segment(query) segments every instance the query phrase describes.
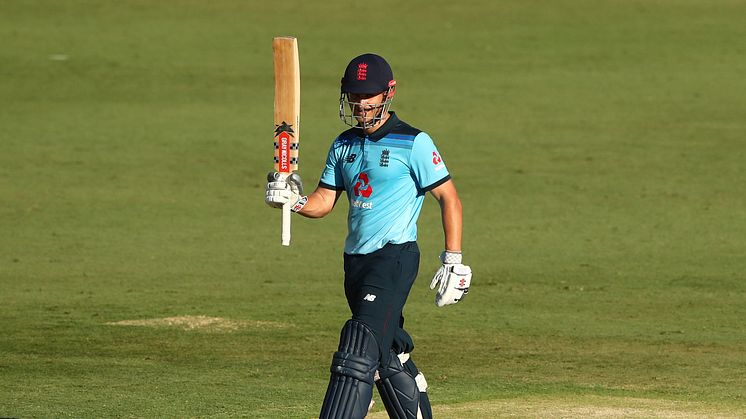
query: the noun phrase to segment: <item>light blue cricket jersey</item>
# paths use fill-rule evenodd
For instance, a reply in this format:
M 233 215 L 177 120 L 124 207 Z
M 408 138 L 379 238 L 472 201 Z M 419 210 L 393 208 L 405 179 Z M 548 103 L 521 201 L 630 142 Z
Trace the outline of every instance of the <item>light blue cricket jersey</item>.
M 334 190 L 345 190 L 349 200 L 348 233 L 345 243 L 345 254 L 366 254 L 376 251 L 388 243 L 399 244 L 417 240 L 416 222 L 420 213 L 426 192 L 449 180 L 449 173 L 429 135 L 399 120 L 392 111 L 387 121 L 369 137 L 362 130 L 355 128 L 349 129 L 338 136 L 331 146 L 319 186 Z

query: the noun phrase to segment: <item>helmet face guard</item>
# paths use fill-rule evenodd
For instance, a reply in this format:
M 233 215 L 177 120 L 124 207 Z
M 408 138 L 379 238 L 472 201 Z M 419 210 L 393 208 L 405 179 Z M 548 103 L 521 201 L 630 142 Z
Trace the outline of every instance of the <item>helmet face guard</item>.
M 384 58 L 375 54 L 367 53 L 354 58 L 347 66 L 341 82 L 339 109 L 339 117 L 345 124 L 355 128 L 366 129 L 375 127 L 388 117 L 388 113 L 395 91 L 396 84 L 391 68 Z M 357 95 L 376 96 L 383 93 L 383 102 L 376 104 L 370 104 L 363 101 L 358 102 L 350 101 L 350 96 Z
M 396 80 L 391 80 L 387 91 L 385 92 L 383 101 L 376 105 L 359 102 L 353 102 L 349 100 L 350 93 L 344 92 L 340 93 L 339 106 L 339 116 L 341 121 L 354 128 L 365 129 L 377 126 L 380 122 L 386 118 L 395 93 Z M 372 117 L 362 119 L 360 115 L 372 110 L 376 110 Z

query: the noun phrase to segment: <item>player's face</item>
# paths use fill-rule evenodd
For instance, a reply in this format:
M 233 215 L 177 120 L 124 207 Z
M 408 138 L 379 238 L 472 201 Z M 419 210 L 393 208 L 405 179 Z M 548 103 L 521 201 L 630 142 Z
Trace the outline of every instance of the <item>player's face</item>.
M 348 94 L 348 99 L 351 112 L 361 126 L 367 126 L 372 124 L 374 118 L 380 114 L 385 97 L 385 91 L 377 94 Z

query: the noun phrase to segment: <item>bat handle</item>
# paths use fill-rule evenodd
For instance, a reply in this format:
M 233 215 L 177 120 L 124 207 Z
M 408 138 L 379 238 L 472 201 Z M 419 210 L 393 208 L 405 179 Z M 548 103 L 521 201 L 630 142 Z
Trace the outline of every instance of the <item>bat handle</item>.
M 291 207 L 290 203 L 285 203 L 282 208 L 282 229 L 281 238 L 283 246 L 289 246 L 291 237 Z

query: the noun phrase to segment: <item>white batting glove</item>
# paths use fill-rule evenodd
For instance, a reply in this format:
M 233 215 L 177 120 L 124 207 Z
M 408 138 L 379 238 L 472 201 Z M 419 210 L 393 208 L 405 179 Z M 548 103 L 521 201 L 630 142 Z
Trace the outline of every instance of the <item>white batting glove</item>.
M 297 212 L 301 210 L 306 203 L 308 198 L 303 195 L 303 188 L 301 178 L 296 172 L 286 176 L 278 172 L 270 172 L 267 177 L 268 181 L 265 192 L 265 203 L 274 208 L 282 208 L 286 203 L 290 203 L 292 211 Z
M 445 251 L 440 254 L 440 259 L 443 264 L 436 273 L 430 285 L 430 289 L 433 289 L 440 283 L 435 299 L 435 304 L 439 307 L 457 303 L 468 293 L 472 276 L 472 272 L 469 266 L 461 264 L 463 255 L 459 252 L 453 252 Z

